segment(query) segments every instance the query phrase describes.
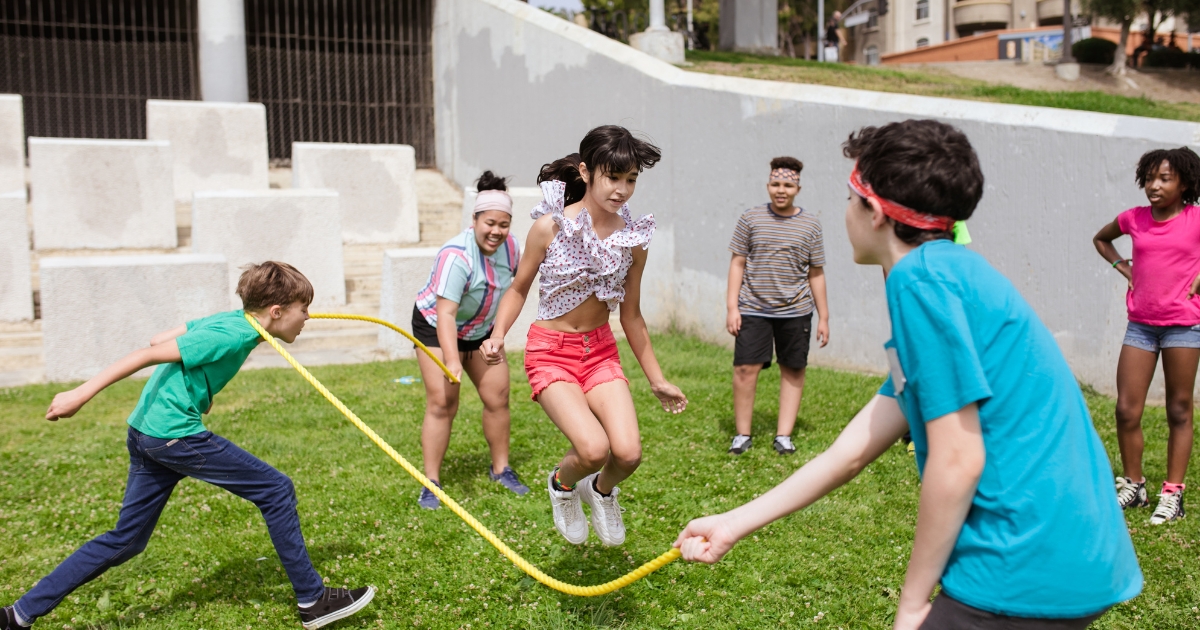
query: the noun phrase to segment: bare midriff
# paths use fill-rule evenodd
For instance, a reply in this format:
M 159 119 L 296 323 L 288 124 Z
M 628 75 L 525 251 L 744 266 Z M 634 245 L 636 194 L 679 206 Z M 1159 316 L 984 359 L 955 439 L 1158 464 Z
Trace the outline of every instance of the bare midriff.
M 595 295 L 591 295 L 581 304 L 562 316 L 553 319 L 536 321 L 534 325 L 553 331 L 569 333 L 578 333 L 591 331 L 601 327 L 609 322 L 610 312 L 606 303 L 598 299 Z

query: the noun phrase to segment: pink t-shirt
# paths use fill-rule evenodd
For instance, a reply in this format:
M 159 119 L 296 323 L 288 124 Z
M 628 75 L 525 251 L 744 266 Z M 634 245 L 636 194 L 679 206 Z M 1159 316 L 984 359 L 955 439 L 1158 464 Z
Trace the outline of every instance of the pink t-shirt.
M 1120 214 L 1116 219 L 1120 230 L 1131 237 L 1133 246 L 1132 271 L 1134 289 L 1126 294 L 1129 321 L 1158 326 L 1191 326 L 1200 324 L 1200 295 L 1186 299 L 1192 282 L 1200 271 L 1200 207 L 1187 205 L 1177 217 L 1165 222 L 1155 221 L 1150 206 L 1132 208 Z

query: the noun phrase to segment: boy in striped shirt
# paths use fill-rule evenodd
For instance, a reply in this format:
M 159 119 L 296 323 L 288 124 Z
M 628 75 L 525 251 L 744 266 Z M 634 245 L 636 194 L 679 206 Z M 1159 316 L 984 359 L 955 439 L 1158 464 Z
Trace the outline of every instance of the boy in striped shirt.
M 828 343 L 829 335 L 824 271 L 824 253 L 821 225 L 816 217 L 792 204 L 800 189 L 799 179 L 803 164 L 792 156 L 772 159 L 768 185 L 769 203 L 746 210 L 739 219 L 730 243 L 731 258 L 727 291 L 727 331 L 735 337 L 733 388 L 736 434 L 728 452 L 743 454 L 751 445 L 752 414 L 759 371 L 771 365 L 773 351 L 782 372 L 777 429 L 773 446 L 780 455 L 795 453 L 791 438 L 802 395 L 814 310 L 818 313 L 817 338 L 822 347 Z

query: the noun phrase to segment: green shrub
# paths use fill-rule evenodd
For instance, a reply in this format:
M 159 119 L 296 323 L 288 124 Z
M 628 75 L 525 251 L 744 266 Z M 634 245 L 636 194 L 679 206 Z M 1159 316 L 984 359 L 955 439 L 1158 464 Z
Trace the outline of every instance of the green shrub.
M 1117 44 L 1107 39 L 1092 37 L 1075 42 L 1072 46 L 1072 55 L 1078 63 L 1101 64 L 1113 64 Z
M 1182 51 L 1168 49 L 1164 50 L 1151 51 L 1146 55 L 1144 64 L 1146 67 L 1165 68 L 1187 68 L 1190 55 Z

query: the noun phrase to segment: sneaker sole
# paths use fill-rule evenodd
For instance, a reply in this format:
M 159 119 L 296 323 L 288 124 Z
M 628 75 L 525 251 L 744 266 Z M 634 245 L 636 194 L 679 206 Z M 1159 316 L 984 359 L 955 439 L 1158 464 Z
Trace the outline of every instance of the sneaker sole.
M 302 627 L 308 630 L 319 628 L 352 615 L 360 611 L 364 608 L 372 601 L 376 591 L 375 586 L 370 586 L 368 591 L 361 600 L 357 601 L 345 608 L 325 616 L 306 623 L 302 623 Z

